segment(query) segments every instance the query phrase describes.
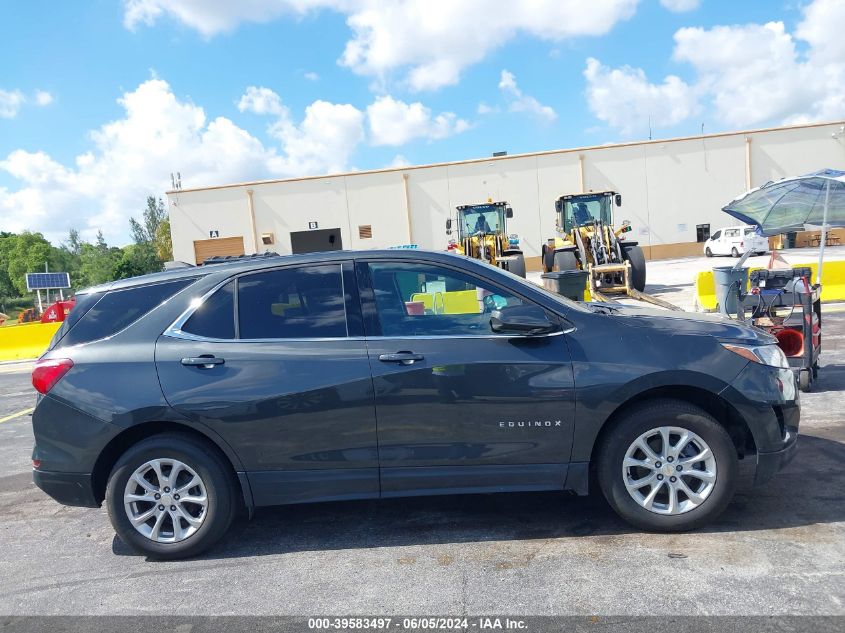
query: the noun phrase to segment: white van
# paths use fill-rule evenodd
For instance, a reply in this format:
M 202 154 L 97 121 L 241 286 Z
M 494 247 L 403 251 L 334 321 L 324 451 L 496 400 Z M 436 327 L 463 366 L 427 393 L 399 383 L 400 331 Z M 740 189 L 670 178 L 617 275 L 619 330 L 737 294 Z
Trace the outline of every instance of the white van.
M 719 228 L 704 244 L 704 253 L 708 258 L 717 255 L 727 255 L 739 258 L 747 249 L 758 255 L 767 253 L 769 249 L 768 239 L 757 234 L 755 227 L 741 226 Z

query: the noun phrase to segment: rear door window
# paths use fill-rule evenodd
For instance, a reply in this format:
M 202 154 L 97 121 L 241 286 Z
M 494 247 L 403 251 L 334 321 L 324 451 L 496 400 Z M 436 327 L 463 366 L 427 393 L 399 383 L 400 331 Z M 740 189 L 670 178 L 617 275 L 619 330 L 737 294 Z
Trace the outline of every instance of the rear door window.
M 286 268 L 246 275 L 237 278 L 239 339 L 347 338 L 347 325 L 342 270 L 340 263 Z
M 206 299 L 192 314 L 182 327 L 182 331 L 201 337 L 215 339 L 234 339 L 236 335 L 235 330 L 234 307 L 234 281 L 230 281 L 223 286 Z
M 108 292 L 94 305 L 72 326 L 61 340 L 62 345 L 76 345 L 102 339 L 115 334 L 127 327 L 178 292 L 194 282 L 197 278 L 190 278 Z

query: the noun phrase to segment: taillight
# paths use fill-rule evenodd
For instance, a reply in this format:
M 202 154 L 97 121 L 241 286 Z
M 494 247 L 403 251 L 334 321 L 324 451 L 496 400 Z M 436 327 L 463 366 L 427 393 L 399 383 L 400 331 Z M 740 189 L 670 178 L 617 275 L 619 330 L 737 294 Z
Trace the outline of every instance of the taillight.
M 35 389 L 43 395 L 46 395 L 55 385 L 74 365 L 72 360 L 68 359 L 47 359 L 37 361 L 32 372 L 32 383 Z

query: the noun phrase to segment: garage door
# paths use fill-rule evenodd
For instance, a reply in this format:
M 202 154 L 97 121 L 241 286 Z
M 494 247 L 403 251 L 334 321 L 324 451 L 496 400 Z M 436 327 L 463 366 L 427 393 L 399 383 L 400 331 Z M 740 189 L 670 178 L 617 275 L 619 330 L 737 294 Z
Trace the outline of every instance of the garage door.
M 241 256 L 245 254 L 244 245 L 242 235 L 235 237 L 219 238 L 204 240 L 198 240 L 194 241 L 195 258 L 196 263 L 200 264 L 210 257 L 217 256 Z

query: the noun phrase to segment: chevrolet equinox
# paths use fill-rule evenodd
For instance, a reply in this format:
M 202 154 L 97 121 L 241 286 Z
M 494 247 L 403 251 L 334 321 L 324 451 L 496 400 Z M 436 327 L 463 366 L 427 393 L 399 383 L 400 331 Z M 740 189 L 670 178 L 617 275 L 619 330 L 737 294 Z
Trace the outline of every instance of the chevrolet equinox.
M 642 530 L 687 531 L 714 519 L 729 502 L 737 486 L 767 481 L 792 457 L 796 447 L 800 411 L 795 380 L 773 336 L 722 316 L 573 302 L 487 264 L 448 253 L 392 250 L 245 257 L 118 281 L 78 293 L 76 305 L 33 370 L 32 381 L 40 395 L 32 418 L 34 483 L 60 503 L 98 508 L 104 501 L 114 528 L 124 542 L 151 557 L 170 559 L 197 555 L 222 538 L 236 515 L 263 506 L 335 500 L 424 495 L 559 490 L 585 494 L 596 484 L 618 515 Z

